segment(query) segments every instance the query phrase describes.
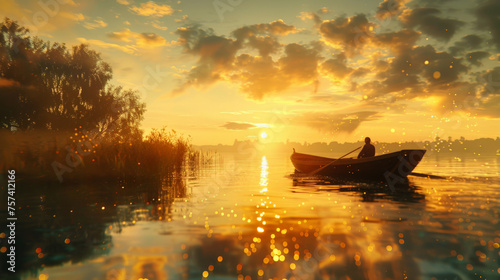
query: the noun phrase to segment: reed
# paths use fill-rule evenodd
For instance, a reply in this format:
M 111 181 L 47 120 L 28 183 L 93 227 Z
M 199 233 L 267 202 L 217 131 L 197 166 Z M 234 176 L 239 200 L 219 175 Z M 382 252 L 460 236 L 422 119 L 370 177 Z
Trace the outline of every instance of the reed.
M 186 166 L 195 166 L 199 163 L 200 155 L 198 151 L 193 150 L 189 138 L 182 135 L 173 130 L 161 129 L 154 129 L 143 139 L 137 138 L 126 141 L 117 141 L 112 137 L 104 137 L 98 140 L 92 138 L 88 131 L 79 130 L 70 132 L 42 132 L 38 131 L 14 132 L 0 131 L 0 155 L 2 159 L 0 163 L 0 172 L 5 173 L 10 169 L 15 169 L 20 176 L 27 178 L 44 178 L 48 180 L 58 180 L 54 166 L 57 166 L 62 174 L 63 181 L 85 181 L 107 179 L 152 179 L 182 173 Z

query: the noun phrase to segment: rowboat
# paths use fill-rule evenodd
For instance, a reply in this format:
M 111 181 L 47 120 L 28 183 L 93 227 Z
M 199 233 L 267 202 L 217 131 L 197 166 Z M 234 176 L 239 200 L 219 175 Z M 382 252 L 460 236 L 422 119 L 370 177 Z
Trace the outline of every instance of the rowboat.
M 294 152 L 291 156 L 291 160 L 295 168 L 297 174 L 301 174 L 306 175 L 311 174 L 338 178 L 357 179 L 367 179 L 391 181 L 405 179 L 409 175 L 422 159 L 426 151 L 422 149 L 417 149 L 413 150 L 403 150 L 396 152 L 370 157 L 358 159 L 350 158 L 341 158 L 337 159 L 317 156 Z

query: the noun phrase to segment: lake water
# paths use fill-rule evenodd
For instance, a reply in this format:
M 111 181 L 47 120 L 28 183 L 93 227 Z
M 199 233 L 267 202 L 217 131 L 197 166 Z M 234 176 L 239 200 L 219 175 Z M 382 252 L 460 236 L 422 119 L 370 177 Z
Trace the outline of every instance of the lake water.
M 261 153 L 214 155 L 214 159 L 200 168 L 186 172 L 185 176 L 151 187 L 143 182 L 120 182 L 119 188 L 108 188 L 115 182 L 99 182 L 72 187 L 42 184 L 28 193 L 22 193 L 23 181 L 18 181 L 17 194 L 22 205 L 17 230 L 17 267 L 24 272 L 15 274 L 22 279 L 205 279 L 388 279 L 500 279 L 500 178 L 500 156 L 455 157 L 427 154 L 415 171 L 448 177 L 444 180 L 410 176 L 409 183 L 393 190 L 387 187 L 365 183 L 338 184 L 312 179 L 294 180 L 289 176 L 294 170 L 287 154 Z M 2 270 L 2 279 L 15 276 Z M 3 263 L 7 254 L 1 253 Z

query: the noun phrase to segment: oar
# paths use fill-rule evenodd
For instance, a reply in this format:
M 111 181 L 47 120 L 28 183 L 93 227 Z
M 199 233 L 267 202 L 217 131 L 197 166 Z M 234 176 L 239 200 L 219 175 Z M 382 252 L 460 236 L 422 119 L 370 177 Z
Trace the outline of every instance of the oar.
M 412 172 L 408 175 L 411 175 L 419 177 L 424 177 L 432 179 L 447 179 L 444 177 L 435 175 L 427 174 Z
M 337 159 L 332 161 L 326 165 L 319 168 L 307 174 L 307 176 L 310 176 L 315 174 L 339 160 L 361 148 L 363 147 L 359 147 L 354 150 L 348 153 Z

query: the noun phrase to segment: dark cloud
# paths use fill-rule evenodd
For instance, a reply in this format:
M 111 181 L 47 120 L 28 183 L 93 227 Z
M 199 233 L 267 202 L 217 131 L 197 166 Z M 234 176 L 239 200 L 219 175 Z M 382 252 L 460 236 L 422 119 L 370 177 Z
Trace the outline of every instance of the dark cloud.
M 267 33 L 277 35 L 283 35 L 281 36 L 287 35 L 291 33 L 296 33 L 300 31 L 294 26 L 292 25 L 288 25 L 282 20 L 280 19 L 267 24 L 258 24 L 249 26 L 250 28 L 254 28 L 257 32 L 262 33 Z
M 422 88 L 422 83 L 418 76 L 414 75 L 410 76 L 400 75 L 392 75 L 387 75 L 386 79 L 378 80 L 371 80 L 357 86 L 357 90 L 363 92 L 368 98 L 368 102 L 373 102 L 380 101 L 388 95 L 391 97 L 390 102 L 396 101 L 396 99 L 401 100 L 413 99 L 417 93 L 421 92 Z
M 399 18 L 404 26 L 410 28 L 417 28 L 421 31 L 427 34 L 436 38 L 448 41 L 455 33 L 464 23 L 461 21 L 453 19 L 446 19 L 436 16 L 442 12 L 438 9 L 432 8 L 417 8 L 415 9 L 410 9 L 404 10 L 402 14 Z
M 490 54 L 488 52 L 482 51 L 477 51 L 473 52 L 470 52 L 465 55 L 466 60 L 473 65 L 477 66 L 481 66 L 482 64 L 481 60 L 486 58 L 489 57 Z
M 300 31 L 295 26 L 286 24 L 283 20 L 277 20 L 270 23 L 249 25 L 237 29 L 232 32 L 233 36 L 240 40 L 250 37 L 258 35 L 278 35 L 283 36 L 287 35 L 291 33 L 296 33 Z
M 420 32 L 408 29 L 403 29 L 398 31 L 385 33 L 376 34 L 372 40 L 376 46 L 384 48 L 388 48 L 393 49 L 397 53 L 402 50 L 407 49 L 413 46 L 420 36 Z
M 321 58 L 318 49 L 314 47 L 309 48 L 303 45 L 292 43 L 285 46 L 285 55 L 278 60 L 279 65 L 281 70 L 286 78 L 301 82 L 313 82 L 317 80 L 317 70 L 318 62 Z
M 487 46 L 480 35 L 470 34 L 459 39 L 445 52 L 442 44 L 417 46 L 423 32 L 444 40 L 450 39 L 462 23 L 456 20 L 439 18 L 439 9 L 419 8 L 411 10 L 406 9 L 400 17 L 405 28 L 390 32 L 376 33 L 374 24 L 363 14 L 350 17 L 339 17 L 333 20 L 317 21 L 315 26 L 320 33 L 321 41 L 308 44 L 300 43 L 283 43 L 283 36 L 301 31 L 281 21 L 244 26 L 233 31 L 229 37 L 217 35 L 210 29 L 204 29 L 197 26 L 181 28 L 176 32 L 179 37 L 176 44 L 183 47 L 185 52 L 199 59 L 194 67 L 185 72 L 184 80 L 179 92 L 190 86 L 198 87 L 212 84 L 218 81 L 228 81 L 235 84 L 248 97 L 255 100 L 261 100 L 269 96 L 278 95 L 293 87 L 306 86 L 316 92 L 320 79 L 325 77 L 340 85 L 349 93 L 355 92 L 357 106 L 354 113 L 347 114 L 335 112 L 303 113 L 296 120 L 302 124 L 323 131 L 352 133 L 363 122 L 378 118 L 374 111 L 403 109 L 408 100 L 436 96 L 440 101 L 438 110 L 442 112 L 458 110 L 466 107 L 485 116 L 498 116 L 492 111 L 498 107 L 491 102 L 499 102 L 500 67 L 487 71 L 471 73 L 470 69 L 480 70 L 481 63 L 491 54 L 481 48 Z M 298 98 L 307 103 L 347 104 L 342 94 L 321 94 Z M 222 126 L 227 129 L 249 129 L 255 127 L 248 123 L 229 122 Z M 481 92 L 481 98 L 476 97 L 476 92 Z M 473 81 L 474 75 L 478 77 L 479 81 Z M 358 101 L 360 93 L 364 101 Z M 362 53 L 363 57 L 353 56 Z M 398 1 L 402 6 L 405 1 Z
M 429 45 L 403 49 L 393 58 L 388 62 L 383 63 L 384 67 L 380 66 L 375 76 L 377 79 L 372 80 L 358 86 L 358 90 L 362 90 L 368 95 L 370 99 L 375 99 L 390 94 L 396 98 L 408 100 L 428 93 L 441 88 L 446 88 L 450 84 L 459 81 L 460 75 L 468 71 L 468 67 L 463 64 L 461 60 L 456 58 L 447 52 L 439 52 L 433 47 Z
M 267 24 L 257 24 L 238 28 L 231 33 L 235 39 L 217 35 L 210 29 L 203 29 L 198 26 L 179 28 L 176 32 L 178 36 L 177 45 L 183 46 L 185 51 L 199 58 L 197 65 L 186 73 L 184 83 L 172 93 L 180 93 L 190 86 L 205 86 L 221 80 L 229 80 L 239 84 L 242 91 L 248 94 L 253 99 L 261 99 L 268 94 L 285 90 L 292 84 L 313 84 L 317 87 L 317 66 L 320 59 L 319 53 L 321 49 L 318 44 L 305 45 L 294 43 L 283 46 L 279 42 L 276 36 L 282 36 L 300 31 L 293 26 L 285 24 L 281 19 Z M 257 50 L 260 56 L 254 56 L 244 51 Z M 276 59 L 269 55 L 278 54 Z M 239 51 L 244 53 L 238 55 Z
M 346 64 L 347 60 L 346 57 L 344 53 L 340 53 L 332 58 L 327 60 L 320 65 L 321 69 L 329 76 L 333 79 L 336 80 L 341 80 L 353 72 L 353 69 L 347 66 Z
M 467 35 L 462 38 L 458 41 L 451 47 L 450 46 L 449 50 L 452 55 L 457 55 L 464 52 L 464 51 L 468 51 L 477 49 L 482 46 L 481 45 L 483 41 L 483 40 L 480 36 L 474 34 L 468 35 Z
M 210 28 L 206 29 L 206 30 L 197 25 L 192 25 L 194 26 L 184 27 L 178 28 L 175 33 L 180 37 L 177 40 L 178 44 L 182 46 L 187 50 L 193 49 L 194 45 L 198 44 L 200 38 L 209 36 L 214 35 L 214 31 Z
M 462 38 L 461 41 L 463 46 L 469 49 L 474 49 L 479 48 L 481 44 L 483 41 L 483 39 L 477 35 L 471 34 L 472 35 L 467 35 Z
M 402 91 L 419 91 L 423 85 L 423 82 L 420 76 L 422 72 L 422 67 L 424 60 L 417 62 L 418 58 L 413 57 L 415 51 L 411 48 L 405 48 L 404 50 L 400 50 L 396 56 L 390 60 L 380 62 L 378 67 L 379 71 L 375 73 L 375 79 L 371 80 L 359 86 L 371 99 L 380 97 L 392 93 L 396 93 Z
M 294 25 L 288 25 L 281 20 L 277 20 L 267 24 L 258 24 L 246 26 L 237 29 L 232 32 L 232 36 L 236 38 L 238 43 L 242 46 L 247 46 L 258 50 L 260 55 L 268 55 L 276 52 L 280 49 L 281 45 L 275 36 L 285 36 L 289 34 L 300 32 Z
M 227 123 L 221 126 L 229 130 L 245 130 L 253 128 L 254 128 L 258 127 L 254 125 L 254 124 L 242 122 L 225 122 Z
M 240 47 L 234 40 L 220 36 L 214 35 L 212 29 L 204 30 L 195 26 L 193 27 L 179 28 L 176 33 L 179 35 L 178 44 L 184 47 L 185 51 L 199 57 L 198 65 L 191 69 L 188 74 L 185 81 L 182 86 L 174 91 L 176 93 L 182 92 L 187 86 L 198 86 L 209 85 L 219 80 L 222 74 L 227 72 L 232 69 L 236 53 Z
M 393 16 L 398 14 L 405 7 L 404 3 L 408 1 L 404 0 L 384 0 L 384 1 L 380 3 L 378 7 L 376 12 L 376 16 L 381 19 L 385 19 Z
M 225 38 L 226 37 L 212 35 L 200 38 L 196 45 L 190 50 L 192 52 L 200 57 L 200 62 L 210 64 L 216 67 L 227 67 L 233 62 L 235 54 L 239 49 L 238 45 L 231 39 Z
M 430 45 L 415 48 L 410 57 L 417 67 L 421 67 L 422 71 L 422 76 L 426 79 L 430 86 L 445 86 L 448 84 L 459 80 L 461 74 L 468 72 L 468 67 L 463 64 L 461 59 L 458 59 L 446 52 L 438 52 L 435 48 Z M 424 63 L 428 60 L 428 64 Z
M 482 102 L 480 107 L 477 108 L 477 114 L 480 116 L 494 118 L 500 118 L 500 95 L 494 95 L 489 97 Z
M 375 35 L 373 31 L 375 24 L 368 21 L 367 17 L 363 14 L 359 14 L 351 17 L 339 17 L 333 20 L 327 20 L 322 22 L 319 26 L 319 31 L 327 43 L 329 43 L 334 46 L 342 46 L 347 54 L 355 54 L 358 48 L 361 48 L 371 40 L 369 39 Z
M 479 84 L 482 88 L 481 93 L 480 91 L 482 97 L 487 97 L 491 95 L 500 95 L 500 67 L 495 67 L 495 68 L 487 70 L 482 73 L 479 74 L 477 80 Z
M 480 31 L 482 31 L 486 28 L 491 35 L 492 39 L 492 43 L 500 50 L 500 5 L 500 1 L 496 0 L 488 0 L 484 1 L 481 1 L 475 11 L 477 18 L 478 27 L 476 28 Z
M 350 75 L 350 78 L 356 78 L 363 77 L 370 73 L 370 69 L 362 67 L 354 69 Z
M 472 112 L 482 117 L 493 118 L 500 118 L 500 67 L 495 67 L 495 68 L 477 73 L 477 83 L 474 85 L 477 87 L 469 92 L 473 93 L 464 103 L 469 112 Z M 479 94 L 475 94 L 476 89 Z
M 281 47 L 281 45 L 276 38 L 274 38 L 270 36 L 254 36 L 249 38 L 249 40 L 248 45 L 253 48 L 258 50 L 260 55 L 263 56 L 267 56 L 274 53 L 278 52 Z
M 305 112 L 296 116 L 295 121 L 296 123 L 313 128 L 321 132 L 330 133 L 353 133 L 363 122 L 375 120 L 378 118 L 378 113 L 374 111 L 362 111 L 350 113 L 314 112 Z

